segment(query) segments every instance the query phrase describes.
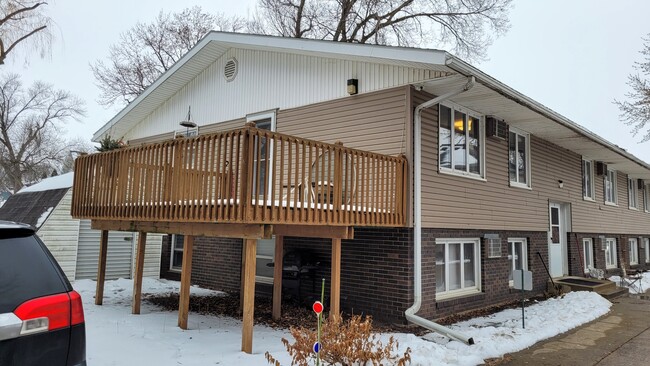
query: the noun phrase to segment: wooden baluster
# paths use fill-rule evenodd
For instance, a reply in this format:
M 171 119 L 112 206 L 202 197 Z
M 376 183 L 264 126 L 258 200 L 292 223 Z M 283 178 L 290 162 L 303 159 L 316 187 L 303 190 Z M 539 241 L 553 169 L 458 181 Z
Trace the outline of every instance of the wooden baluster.
M 343 181 L 342 164 L 342 150 L 343 144 L 340 140 L 335 143 L 334 154 L 334 161 L 333 192 L 333 219 L 336 224 L 340 224 L 342 220 L 341 214 L 342 194 Z

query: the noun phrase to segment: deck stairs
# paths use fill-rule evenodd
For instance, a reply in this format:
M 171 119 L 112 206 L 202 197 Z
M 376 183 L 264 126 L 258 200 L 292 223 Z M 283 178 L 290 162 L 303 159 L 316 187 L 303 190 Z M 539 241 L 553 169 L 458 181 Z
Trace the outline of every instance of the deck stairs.
M 628 289 L 624 287 L 618 287 L 615 282 L 605 279 L 601 280 L 593 278 L 588 278 L 573 276 L 565 276 L 567 277 L 556 278 L 553 280 L 556 285 L 561 285 L 564 289 L 568 289 L 571 291 L 593 291 L 608 299 L 619 297 L 628 293 Z M 552 288 L 550 281 L 549 282 L 549 288 Z

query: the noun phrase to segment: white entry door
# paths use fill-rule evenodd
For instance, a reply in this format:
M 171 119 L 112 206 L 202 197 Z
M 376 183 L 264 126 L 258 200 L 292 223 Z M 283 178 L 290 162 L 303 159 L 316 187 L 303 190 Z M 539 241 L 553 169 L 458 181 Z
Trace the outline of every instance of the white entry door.
M 560 277 L 564 275 L 565 264 L 566 260 L 566 235 L 565 222 L 561 205 L 557 203 L 550 203 L 549 208 L 550 227 L 549 236 L 549 270 L 552 277 Z

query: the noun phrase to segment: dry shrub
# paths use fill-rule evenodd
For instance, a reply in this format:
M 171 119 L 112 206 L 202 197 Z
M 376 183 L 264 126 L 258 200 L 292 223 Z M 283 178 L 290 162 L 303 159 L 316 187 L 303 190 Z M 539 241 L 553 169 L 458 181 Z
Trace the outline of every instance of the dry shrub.
M 322 365 L 340 365 L 344 366 L 361 365 L 371 365 L 375 366 L 388 365 L 404 366 L 411 361 L 409 347 L 401 356 L 395 352 L 400 348 L 398 342 L 391 336 L 385 346 L 379 339 L 378 335 L 372 332 L 372 319 L 368 316 L 364 318 L 356 315 L 344 322 L 339 316 L 323 323 L 322 327 L 320 359 Z M 295 341 L 292 345 L 284 337 L 282 341 L 292 359 L 292 366 L 316 365 L 316 355 L 313 351 L 313 346 L 317 339 L 317 331 L 303 327 L 296 328 L 292 327 L 290 331 Z M 265 355 L 268 362 L 275 366 L 280 366 L 279 362 L 266 351 Z

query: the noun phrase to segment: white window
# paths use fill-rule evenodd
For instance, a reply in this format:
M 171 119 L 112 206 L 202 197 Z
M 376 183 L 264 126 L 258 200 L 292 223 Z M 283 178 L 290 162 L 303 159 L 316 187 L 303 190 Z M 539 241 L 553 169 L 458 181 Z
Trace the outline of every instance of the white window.
M 273 146 L 272 141 L 267 141 L 267 138 L 260 138 L 256 137 L 254 141 L 254 151 L 256 152 L 253 157 L 253 180 L 255 184 L 253 187 L 253 193 L 263 197 L 264 193 L 271 185 L 272 177 L 267 172 L 273 172 Z M 246 122 L 255 122 L 258 129 L 276 131 L 276 113 L 274 111 L 252 114 L 246 117 Z M 268 197 L 269 201 L 272 198 Z
M 628 178 L 628 198 L 629 208 L 632 209 L 637 209 L 637 180 L 635 179 Z
M 182 270 L 182 265 L 184 242 L 184 235 L 172 235 L 171 240 L 171 252 L 170 265 L 170 269 L 179 271 Z
M 257 239 L 256 264 L 256 282 L 269 284 L 273 284 L 274 269 L 273 266 L 269 266 L 269 264 L 274 262 L 275 246 L 275 239 Z
M 513 283 L 513 270 L 528 270 L 527 261 L 527 240 L 524 238 L 508 238 L 508 258 L 511 263 L 511 269 L 509 278 L 511 286 Z
M 484 129 L 482 120 L 478 115 L 472 114 L 460 107 L 441 105 L 439 107 L 439 168 L 441 172 L 454 173 L 479 178 L 484 178 Z
M 530 188 L 530 135 L 514 128 L 510 128 L 509 137 L 509 170 L 510 186 Z
M 643 187 L 645 187 L 644 192 L 644 208 L 645 212 L 650 212 L 650 184 L 647 184 Z
M 605 250 L 606 268 L 608 269 L 617 267 L 617 257 L 616 238 L 607 238 L 606 241 Z
M 644 238 L 644 243 L 645 257 L 645 261 L 646 263 L 650 263 L 650 238 Z
M 606 175 L 604 179 L 604 189 L 605 203 L 616 205 L 617 203 L 617 185 L 616 181 L 617 177 L 616 171 L 608 169 Z
M 628 239 L 629 249 L 629 255 L 630 265 L 637 265 L 639 262 L 638 243 L 637 238 L 630 238 Z
M 480 241 L 477 237 L 470 239 L 436 239 L 436 299 L 442 299 L 467 294 L 480 292 Z
M 593 244 L 592 238 L 583 238 L 582 240 L 583 258 L 584 272 L 588 274 L 589 270 L 594 268 Z
M 587 200 L 595 200 L 594 191 L 594 187 L 593 166 L 593 162 L 589 160 L 582 160 L 582 170 L 583 174 L 582 185 L 583 198 Z

